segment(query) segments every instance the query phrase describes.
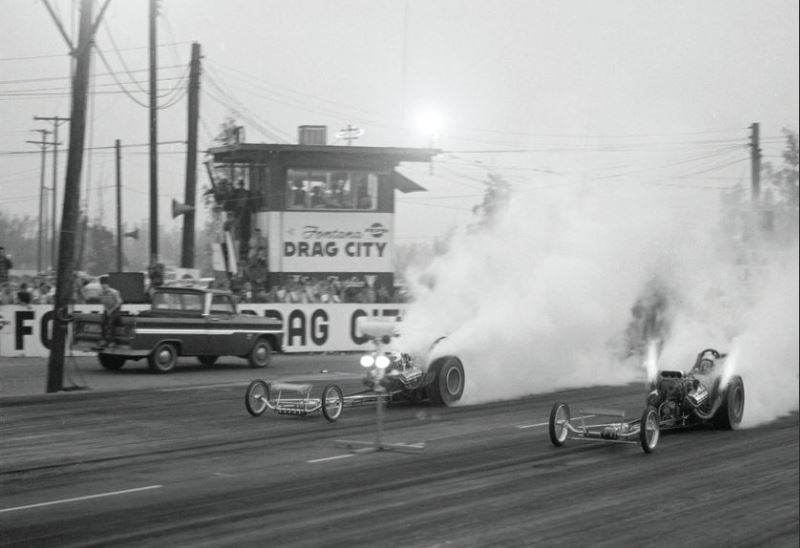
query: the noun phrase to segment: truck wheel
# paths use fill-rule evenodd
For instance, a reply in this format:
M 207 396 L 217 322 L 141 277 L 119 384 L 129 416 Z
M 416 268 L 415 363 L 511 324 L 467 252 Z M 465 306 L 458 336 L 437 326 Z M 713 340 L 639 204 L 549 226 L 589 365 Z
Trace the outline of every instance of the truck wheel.
M 269 385 L 264 380 L 256 380 L 251 382 L 246 391 L 245 400 L 246 409 L 252 416 L 259 416 L 265 411 L 268 406 L 268 402 L 270 395 Z
M 255 343 L 247 357 L 249 365 L 254 368 L 265 368 L 270 364 L 272 351 L 270 344 L 266 339 L 259 339 Z
M 106 354 L 98 354 L 98 359 L 102 367 L 107 370 L 112 371 L 116 371 L 120 369 L 124 366 L 126 360 L 127 359 L 121 356 Z
M 740 376 L 736 375 L 732 377 L 722 398 L 722 402 L 714 417 L 714 423 L 719 428 L 730 430 L 736 428 L 741 422 L 743 415 L 745 396 L 743 381 Z
M 200 363 L 204 366 L 209 367 L 213 365 L 214 365 L 218 358 L 218 356 L 198 356 L 197 358 Z
M 552 444 L 557 447 L 563 446 L 567 438 L 569 432 L 567 426 L 570 420 L 570 411 L 568 405 L 563 402 L 556 402 L 551 409 L 548 424 L 549 437 Z
M 431 364 L 427 374 L 429 381 L 426 391 L 429 399 L 433 404 L 448 406 L 460 400 L 465 386 L 465 376 L 463 366 L 459 358 L 452 356 L 447 356 L 438 359 Z
M 176 346 L 171 343 L 160 343 L 148 357 L 148 364 L 152 372 L 163 374 L 173 371 L 178 359 L 178 352 Z
M 324 418 L 330 422 L 335 422 L 341 415 L 344 404 L 343 395 L 339 386 L 331 384 L 324 387 L 321 397 L 321 408 Z
M 639 437 L 642 449 L 646 453 L 651 453 L 655 448 L 658 442 L 660 436 L 660 432 L 658 414 L 655 408 L 648 406 L 643 413 L 640 422 L 640 426 Z

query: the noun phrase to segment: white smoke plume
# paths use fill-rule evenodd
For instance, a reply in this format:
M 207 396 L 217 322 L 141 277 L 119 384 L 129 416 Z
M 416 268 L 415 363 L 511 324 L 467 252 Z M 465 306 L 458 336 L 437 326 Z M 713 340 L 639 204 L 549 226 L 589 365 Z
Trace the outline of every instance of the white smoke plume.
M 468 372 L 463 404 L 505 399 L 566 388 L 641 381 L 644 387 L 647 374 L 643 357 L 623 359 L 625 329 L 630 323 L 632 306 L 654 280 L 670 289 L 672 329 L 668 338 L 661 342 L 660 369 L 689 369 L 698 351 L 709 346 L 728 353 L 737 343 L 738 363 L 747 394 L 745 421 L 749 425 L 798 408 L 797 249 L 795 244 L 793 269 L 785 270 L 791 259 L 779 264 L 752 289 L 744 280 L 742 266 L 737 266 L 729 235 L 722 232 L 720 196 L 707 190 L 616 183 L 612 186 L 587 185 L 567 191 L 514 193 L 506 211 L 490 229 L 475 234 L 461 233 L 453 239 L 448 253 L 438 258 L 425 273 L 408 272 L 408 281 L 433 280 L 431 284 L 413 287 L 417 299 L 408 307 L 401 329 L 401 343 L 416 354 L 424 354 L 433 340 L 442 334 L 448 336 L 431 354 L 459 354 Z

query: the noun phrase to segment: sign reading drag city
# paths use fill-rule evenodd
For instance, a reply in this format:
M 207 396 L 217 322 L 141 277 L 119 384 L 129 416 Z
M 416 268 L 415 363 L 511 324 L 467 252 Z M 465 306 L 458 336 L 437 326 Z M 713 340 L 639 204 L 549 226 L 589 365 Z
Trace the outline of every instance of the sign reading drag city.
M 275 270 L 285 272 L 393 272 L 393 215 L 389 213 L 341 212 L 281 212 L 282 222 L 277 235 L 271 230 L 271 238 L 279 237 L 279 241 L 270 242 L 272 264 L 278 264 Z
M 244 303 L 239 304 L 240 311 L 277 319 L 282 322 L 284 333 L 282 350 L 287 353 L 298 352 L 333 352 L 372 349 L 371 341 L 358 328 L 358 318 L 364 316 L 402 318 L 405 310 L 398 304 L 357 304 L 347 303 L 325 304 Z M 29 307 L 13 305 L 1 305 L 0 310 L 0 357 L 48 357 L 52 338 L 52 324 L 54 317 L 51 305 L 33 305 Z M 123 304 L 123 313 L 135 314 L 148 309 L 149 305 Z M 74 312 L 102 312 L 98 305 L 76 305 Z M 74 351 L 75 356 L 89 356 L 93 354 Z M 71 331 L 67 337 L 71 341 Z

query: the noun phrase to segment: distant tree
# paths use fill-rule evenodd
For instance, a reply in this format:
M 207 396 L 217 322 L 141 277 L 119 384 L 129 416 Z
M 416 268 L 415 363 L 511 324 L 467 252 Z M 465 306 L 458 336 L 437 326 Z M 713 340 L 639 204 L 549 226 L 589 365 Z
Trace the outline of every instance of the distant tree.
M 762 163 L 761 177 L 762 181 L 762 191 L 757 206 L 757 211 L 753 210 L 754 203 L 751 198 L 751 192 L 740 185 L 723 192 L 721 198 L 723 229 L 736 240 L 750 241 L 758 233 L 762 237 L 768 237 L 777 241 L 792 241 L 798 238 L 798 206 L 800 202 L 800 194 L 798 190 L 798 134 L 784 128 L 785 144 L 782 155 L 783 164 L 776 166 L 769 162 Z
M 798 189 L 798 134 L 784 128 L 785 143 L 782 155 L 783 163 L 778 168 L 767 162 L 762 165 L 762 177 L 769 186 L 762 196 L 762 229 L 773 232 L 776 239 L 780 241 L 795 241 L 798 236 L 798 207 L 800 203 L 800 193 Z
M 6 253 L 11 255 L 15 270 L 24 270 L 35 269 L 37 265 L 38 239 L 38 221 L 30 216 L 18 217 L 13 217 L 0 212 L 0 245 L 5 246 Z M 49 254 L 49 247 L 46 252 Z
M 434 250 L 432 244 L 425 242 L 414 242 L 410 243 L 399 243 L 395 245 L 394 260 L 394 269 L 395 273 L 401 276 L 411 268 L 418 269 L 422 269 L 428 266 L 432 261 L 434 257 Z
M 511 184 L 499 175 L 495 174 L 488 174 L 488 180 L 484 182 L 485 188 L 482 202 L 473 208 L 473 212 L 478 218 L 476 223 L 470 225 L 469 230 L 472 232 L 484 230 L 492 226 L 502 212 L 507 206 L 510 199 L 512 189 Z
M 230 197 L 236 182 L 240 179 L 246 179 L 249 167 L 225 164 L 217 165 L 211 163 L 212 157 L 208 153 L 205 160 L 210 166 L 210 170 L 213 180 L 203 190 L 203 201 L 206 209 L 220 209 Z M 233 117 L 228 115 L 220 126 L 219 133 L 212 139 L 217 145 L 224 146 L 244 142 L 244 126 L 240 125 Z
M 83 264 L 83 269 L 92 274 L 97 275 L 103 274 L 117 270 L 116 256 L 116 236 L 111 230 L 104 226 L 96 224 L 88 224 L 86 228 L 84 252 L 82 264 Z
M 221 145 L 228 145 L 243 142 L 244 138 L 244 127 L 238 124 L 234 118 L 228 115 L 220 126 L 220 131 L 214 139 L 215 142 Z
M 763 163 L 762 174 L 765 179 L 775 187 L 779 196 L 776 201 L 778 205 L 797 208 L 800 203 L 800 195 L 798 183 L 798 162 L 799 158 L 798 147 L 798 134 L 784 127 L 785 146 L 782 154 L 783 164 L 776 168 L 770 162 Z

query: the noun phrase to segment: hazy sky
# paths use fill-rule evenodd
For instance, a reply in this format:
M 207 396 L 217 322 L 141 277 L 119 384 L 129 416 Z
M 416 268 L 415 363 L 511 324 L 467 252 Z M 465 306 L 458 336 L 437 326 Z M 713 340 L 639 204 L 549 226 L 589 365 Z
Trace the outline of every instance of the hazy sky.
M 298 124 L 326 124 L 331 138 L 349 123 L 366 131 L 358 144 L 381 146 L 428 146 L 431 138 L 417 127 L 418 113 L 430 108 L 442 113 L 444 125 L 435 145 L 447 152 L 436 159 L 433 176 L 426 165 L 403 167 L 430 191 L 400 197 L 396 227 L 398 242 L 422 241 L 470 220 L 471 208 L 480 201 L 487 172 L 498 172 L 524 194 L 555 186 L 636 181 L 639 185 L 672 185 L 690 190 L 749 184 L 748 125 L 760 121 L 765 159 L 778 161 L 781 127 L 798 128 L 798 3 L 794 0 L 555 1 L 439 0 L 163 0 L 158 30 L 161 101 L 159 141 L 181 141 L 186 135 L 186 100 L 182 95 L 192 40 L 201 43 L 203 55 L 200 146 L 206 149 L 227 115 L 245 125 L 248 142 L 295 142 Z M 149 194 L 147 147 L 148 138 L 148 0 L 112 0 L 97 33 L 97 45 L 105 57 L 93 56 L 95 94 L 91 99 L 87 154 L 82 198 L 94 219 L 100 214 L 113 227 L 113 152 L 108 149 L 119 138 L 123 144 L 124 223 L 146 220 Z M 37 214 L 40 164 L 35 129 L 51 127 L 33 116 L 69 116 L 69 61 L 66 44 L 42 1 L 0 0 L 0 209 L 11 214 Z M 183 145 L 163 145 L 159 164 L 160 222 L 170 227 L 169 200 L 183 198 L 184 170 Z M 77 0 L 50 0 L 69 34 L 77 35 Z M 66 154 L 61 153 L 58 181 L 62 191 Z M 200 189 L 209 184 L 200 165 Z

